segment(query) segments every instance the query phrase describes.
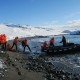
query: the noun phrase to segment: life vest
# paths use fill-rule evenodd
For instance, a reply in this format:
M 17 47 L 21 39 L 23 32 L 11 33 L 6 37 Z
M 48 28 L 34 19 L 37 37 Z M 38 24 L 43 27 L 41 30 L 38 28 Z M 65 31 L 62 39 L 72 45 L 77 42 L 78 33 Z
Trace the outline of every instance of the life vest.
M 1 34 L 0 37 L 0 43 L 2 43 L 2 44 L 6 43 L 6 35 L 5 34 Z
M 4 34 L 3 33 L 4 39 L 4 43 L 6 43 L 7 39 L 6 41 L 7 36 Z
M 26 38 L 24 41 L 24 45 L 28 45 L 28 40 Z
M 7 50 L 11 51 L 15 51 L 16 50 L 11 48 L 13 47 L 9 44 L 7 44 Z
M 11 50 L 11 48 L 12 48 L 10 44 L 7 44 L 7 50 Z
M 46 41 L 44 42 L 42 47 L 44 48 L 48 48 L 48 45 Z
M 0 36 L 0 44 L 1 42 L 1 34 Z
M 15 37 L 14 41 L 13 41 L 16 45 L 18 42 L 18 37 Z
M 28 40 L 26 39 L 22 41 L 22 46 L 28 45 Z
M 5 42 L 5 36 L 3 35 L 1 35 L 1 43 L 4 44 Z
M 52 38 L 51 40 L 50 38 L 50 43 L 54 44 L 54 38 Z

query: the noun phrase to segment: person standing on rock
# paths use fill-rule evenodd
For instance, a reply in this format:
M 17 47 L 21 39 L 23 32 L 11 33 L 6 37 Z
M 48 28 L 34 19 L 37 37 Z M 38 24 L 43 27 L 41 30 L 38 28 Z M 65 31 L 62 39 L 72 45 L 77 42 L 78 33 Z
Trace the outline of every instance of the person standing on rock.
M 31 50 L 28 44 L 28 40 L 26 39 L 25 38 L 22 42 L 23 50 L 24 53 L 27 46 L 28 48 L 31 53 Z
M 0 37 L 0 43 L 2 47 L 1 49 L 6 50 L 6 44 L 7 42 L 6 37 L 8 37 L 4 34 L 1 34 Z
M 16 49 L 17 52 L 17 49 L 19 40 L 18 37 L 15 37 L 14 41 L 13 39 L 13 44 L 11 48 L 12 49 L 15 45 Z

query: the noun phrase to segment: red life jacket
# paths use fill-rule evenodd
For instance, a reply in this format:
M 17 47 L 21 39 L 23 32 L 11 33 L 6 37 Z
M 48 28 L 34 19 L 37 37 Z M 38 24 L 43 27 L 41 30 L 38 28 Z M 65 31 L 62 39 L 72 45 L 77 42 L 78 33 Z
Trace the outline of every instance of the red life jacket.
M 46 48 L 48 47 L 48 45 L 46 41 L 43 43 L 43 47 Z
M 16 44 L 18 43 L 18 38 L 16 37 L 13 42 Z
M 11 45 L 9 44 L 7 44 L 7 50 L 11 50 Z
M 24 41 L 24 45 L 28 45 L 28 40 L 26 38 Z
M 0 44 L 1 42 L 1 34 L 0 36 Z
M 7 37 L 4 33 L 3 36 L 4 43 L 6 43 L 6 39 Z
M 50 41 L 50 43 L 54 44 L 54 39 L 53 37 Z

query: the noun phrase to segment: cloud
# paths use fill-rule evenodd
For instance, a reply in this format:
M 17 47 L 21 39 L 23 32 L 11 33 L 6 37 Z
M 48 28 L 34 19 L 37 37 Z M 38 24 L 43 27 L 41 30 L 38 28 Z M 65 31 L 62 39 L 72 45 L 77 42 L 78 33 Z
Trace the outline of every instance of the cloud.
M 63 25 L 58 23 L 60 22 L 56 20 L 52 20 L 54 21 L 51 21 L 44 23 L 43 27 L 56 28 L 62 27 Z
M 67 25 L 72 26 L 80 26 L 80 20 L 72 20 L 74 21 L 69 21 L 68 20 Z
M 66 27 L 64 28 L 69 28 L 72 27 L 70 28 L 75 27 L 76 28 L 80 26 L 80 20 L 76 20 L 66 21 L 65 23 L 61 24 L 60 21 L 52 20 L 54 21 L 50 21 L 43 25 L 42 27 L 53 28 L 60 29 L 58 28 Z

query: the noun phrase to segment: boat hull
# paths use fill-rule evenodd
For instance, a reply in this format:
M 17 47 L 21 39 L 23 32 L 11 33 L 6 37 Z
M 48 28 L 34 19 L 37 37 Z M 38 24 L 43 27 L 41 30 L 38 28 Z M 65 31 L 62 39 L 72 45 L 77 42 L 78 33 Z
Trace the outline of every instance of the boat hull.
M 76 45 L 68 46 L 64 46 L 66 47 L 61 46 L 57 46 L 45 48 L 42 47 L 41 51 L 46 53 L 49 54 L 58 54 L 71 53 L 80 52 L 80 45 L 78 44 L 74 44 Z

